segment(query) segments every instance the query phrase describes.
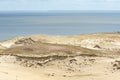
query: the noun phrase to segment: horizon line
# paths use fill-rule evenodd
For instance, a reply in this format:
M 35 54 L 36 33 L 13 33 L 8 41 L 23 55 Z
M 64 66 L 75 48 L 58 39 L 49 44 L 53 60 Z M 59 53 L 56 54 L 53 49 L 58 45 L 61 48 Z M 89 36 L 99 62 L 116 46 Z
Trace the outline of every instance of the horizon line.
M 25 10 L 21 10 L 15 11 L 17 10 L 13 10 L 11 11 L 0 11 L 0 13 L 9 13 L 7 12 L 12 13 L 120 13 L 120 10 L 42 10 L 38 11 L 34 10 L 27 10 L 29 11 Z

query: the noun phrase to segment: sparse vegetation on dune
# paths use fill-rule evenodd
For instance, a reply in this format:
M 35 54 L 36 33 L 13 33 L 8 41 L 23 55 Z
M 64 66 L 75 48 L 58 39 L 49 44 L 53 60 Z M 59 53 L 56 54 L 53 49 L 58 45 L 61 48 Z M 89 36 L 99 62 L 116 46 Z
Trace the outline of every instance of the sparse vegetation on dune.
M 37 42 L 35 43 L 30 45 L 16 46 L 9 48 L 3 51 L 4 54 L 10 54 L 21 55 L 25 56 L 23 55 L 32 56 L 30 55 L 35 56 L 45 56 L 49 55 L 47 56 L 52 55 L 66 55 L 64 56 L 78 55 L 82 53 L 87 53 L 96 54 L 94 53 L 98 51 L 93 50 L 95 51 L 88 49 L 87 49 L 80 47 L 67 45 L 53 44 L 45 43 Z
M 119 80 L 118 78 L 120 74 L 119 72 L 120 70 L 120 42 L 120 37 L 119 33 L 97 33 L 93 34 L 85 34 L 70 36 L 57 36 L 39 35 L 35 35 L 20 37 L 15 38 L 1 42 L 0 41 L 0 79 L 1 79 L 5 78 L 6 80 L 10 78 L 4 77 L 3 77 L 4 75 L 8 76 L 13 80 L 37 80 L 41 79 L 50 80 L 57 80 L 55 79 L 62 80 L 60 79 L 67 80 L 74 80 L 78 79 L 83 80 L 88 80 L 92 79 L 99 80 L 98 78 L 103 79 L 103 75 L 106 79 L 113 80 L 115 77 L 115 80 Z M 23 73 L 24 75 L 19 75 Z M 113 75 L 115 76 L 113 79 Z M 1 78 L 2 75 L 3 78 Z M 25 77 L 28 76 L 27 78 Z
M 33 56 L 56 55 L 74 55 L 83 54 L 104 55 L 111 55 L 107 52 L 113 52 L 114 54 L 118 54 L 120 49 L 119 47 L 120 35 L 117 33 L 95 33 L 93 34 L 85 34 L 70 36 L 57 36 L 39 35 L 35 35 L 20 37 L 15 38 L 1 42 L 0 44 L 5 47 L 5 46 L 9 45 L 9 47 L 1 51 L 5 54 L 13 54 L 30 56 L 34 55 Z M 97 44 L 97 48 L 96 46 Z

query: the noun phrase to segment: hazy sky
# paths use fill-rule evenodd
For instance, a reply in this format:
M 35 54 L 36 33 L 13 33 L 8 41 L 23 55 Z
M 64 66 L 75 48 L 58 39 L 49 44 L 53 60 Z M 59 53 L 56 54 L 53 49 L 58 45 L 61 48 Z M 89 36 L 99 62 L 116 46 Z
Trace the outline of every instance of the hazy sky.
M 33 11 L 39 11 L 43 10 L 41 11 L 45 10 L 43 11 L 52 10 L 120 10 L 120 0 L 0 0 L 0 11 L 14 11 L 25 10 L 26 12 L 26 10 L 30 11 L 28 10 Z

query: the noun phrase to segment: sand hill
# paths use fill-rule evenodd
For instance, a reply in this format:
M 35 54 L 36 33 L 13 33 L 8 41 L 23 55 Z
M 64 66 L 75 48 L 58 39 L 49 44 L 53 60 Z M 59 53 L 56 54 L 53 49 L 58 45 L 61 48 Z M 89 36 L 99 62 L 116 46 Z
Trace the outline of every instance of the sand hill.
M 0 48 L 1 52 L 0 53 L 0 80 L 57 80 L 62 80 L 60 79 L 67 80 L 99 80 L 103 79 L 110 80 L 118 80 L 120 79 L 119 74 L 120 76 L 120 34 L 118 33 L 96 33 L 92 34 L 86 34 L 67 36 L 62 36 L 42 35 L 34 35 L 19 37 L 13 38 L 5 41 L 1 41 L 0 44 Z

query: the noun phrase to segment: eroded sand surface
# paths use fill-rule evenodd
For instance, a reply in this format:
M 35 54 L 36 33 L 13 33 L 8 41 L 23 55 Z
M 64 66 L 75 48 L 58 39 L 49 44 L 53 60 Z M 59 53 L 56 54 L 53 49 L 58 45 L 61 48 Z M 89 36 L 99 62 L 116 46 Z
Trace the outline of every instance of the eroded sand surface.
M 120 73 L 119 66 L 120 68 L 119 58 L 115 58 L 99 57 L 88 57 L 76 56 L 78 57 L 67 58 L 64 60 L 58 60 L 52 61 L 44 65 L 35 67 L 36 66 L 31 67 L 23 66 L 21 63 L 21 66 L 19 61 L 17 64 L 15 60 L 11 61 L 8 59 L 10 61 L 4 60 L 3 61 L 3 57 L 0 64 L 0 80 L 99 80 L 103 79 L 108 80 L 120 80 Z
M 59 36 L 39 35 L 33 35 L 29 36 L 12 38 L 12 39 L 0 42 L 0 80 L 104 80 L 120 80 L 120 33 L 97 33 L 93 34 L 88 34 L 69 36 Z

